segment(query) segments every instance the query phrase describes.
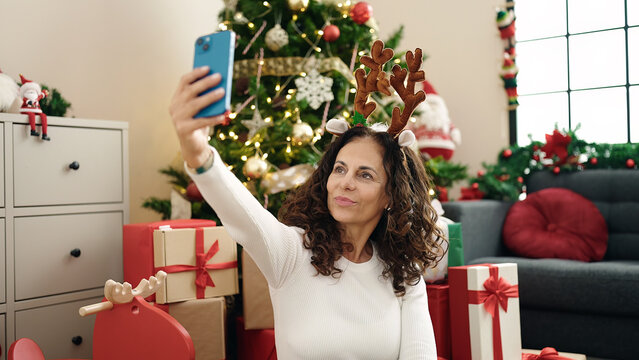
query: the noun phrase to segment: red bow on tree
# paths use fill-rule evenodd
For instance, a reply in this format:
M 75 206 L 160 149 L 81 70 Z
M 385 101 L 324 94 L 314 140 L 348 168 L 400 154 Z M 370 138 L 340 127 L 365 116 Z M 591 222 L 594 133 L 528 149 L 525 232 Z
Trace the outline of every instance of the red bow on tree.
M 556 129 L 555 129 L 552 134 L 545 134 L 546 144 L 540 149 L 545 152 L 547 157 L 557 156 L 558 159 L 555 163 L 555 165 L 561 165 L 565 163 L 568 157 L 567 147 L 570 143 L 571 139 L 570 135 L 565 135 Z

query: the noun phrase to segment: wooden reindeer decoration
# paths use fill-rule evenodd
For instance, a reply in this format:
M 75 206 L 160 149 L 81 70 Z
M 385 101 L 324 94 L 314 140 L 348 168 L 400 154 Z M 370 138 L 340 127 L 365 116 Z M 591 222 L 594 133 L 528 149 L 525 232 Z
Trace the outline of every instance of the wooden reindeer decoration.
M 393 110 L 391 123 L 388 128 L 382 127 L 375 128 L 379 131 L 386 131 L 397 140 L 401 146 L 407 146 L 415 142 L 415 135 L 409 130 L 404 130 L 410 117 L 419 104 L 425 100 L 425 93 L 421 90 L 415 93 L 415 84 L 425 79 L 424 71 L 420 70 L 422 63 L 422 50 L 418 47 L 413 54 L 410 50 L 406 54 L 406 61 L 408 69 L 404 69 L 397 65 L 392 68 L 392 74 L 389 81 L 383 69 L 384 64 L 393 58 L 394 54 L 393 50 L 389 48 L 384 48 L 384 43 L 380 40 L 376 40 L 371 49 L 371 56 L 362 56 L 360 62 L 371 70 L 367 73 L 363 68 L 357 69 L 354 74 L 357 82 L 357 89 L 354 104 L 354 110 L 366 119 L 375 109 L 377 105 L 373 102 L 368 102 L 369 95 L 374 92 L 379 92 L 389 96 L 391 95 L 390 89 L 391 85 L 405 104 L 402 111 L 397 105 Z M 342 135 L 350 126 L 345 120 L 331 119 L 326 126 L 327 131 L 335 135 Z

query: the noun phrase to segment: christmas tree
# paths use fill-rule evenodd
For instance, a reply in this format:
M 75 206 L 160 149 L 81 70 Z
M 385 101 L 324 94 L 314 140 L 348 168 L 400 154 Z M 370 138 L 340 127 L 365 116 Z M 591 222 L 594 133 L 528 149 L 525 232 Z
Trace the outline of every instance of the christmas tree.
M 278 0 L 264 1 L 242 0 L 224 0 L 225 8 L 219 13 L 219 30 L 233 30 L 237 35 L 233 80 L 232 111 L 228 116 L 228 125 L 215 127 L 210 136 L 210 144 L 215 147 L 226 164 L 268 210 L 276 214 L 288 192 L 304 182 L 313 170 L 313 165 L 319 160 L 332 135 L 323 132 L 327 120 L 340 117 L 352 122 L 355 90 L 354 69 L 359 65 L 359 58 L 369 52 L 373 41 L 377 39 L 378 30 L 371 5 L 363 2 L 328 0 Z M 160 171 L 170 177 L 175 188 L 190 201 L 192 218 L 206 218 L 219 220 L 181 169 L 169 167 Z M 381 98 L 378 94 L 371 94 L 371 99 L 378 103 L 377 110 L 369 118 L 369 122 L 390 121 L 393 107 L 402 102 L 396 97 Z M 142 205 L 163 214 L 163 218 L 171 218 L 171 201 L 150 197 Z M 405 52 L 397 52 L 383 70 L 388 71 L 395 64 L 407 67 L 402 59 Z M 402 36 L 402 26 L 385 43 L 387 48 L 395 48 Z

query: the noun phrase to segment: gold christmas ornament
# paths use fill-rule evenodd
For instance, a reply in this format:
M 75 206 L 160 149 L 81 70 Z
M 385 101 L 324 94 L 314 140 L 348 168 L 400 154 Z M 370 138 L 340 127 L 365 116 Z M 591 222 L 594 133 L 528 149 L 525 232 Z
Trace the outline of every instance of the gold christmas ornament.
M 314 170 L 312 166 L 308 164 L 299 164 L 286 169 L 281 170 L 274 172 L 267 173 L 261 183 L 261 186 L 264 187 L 269 194 L 273 194 L 292 189 L 302 184 L 310 177 Z
M 268 48 L 273 51 L 277 51 L 288 44 L 289 40 L 287 32 L 279 25 L 281 24 L 277 24 L 267 32 L 265 36 L 265 41 Z
M 309 0 L 288 0 L 289 8 L 295 11 L 298 11 L 304 8 L 307 8 L 309 3 Z
M 291 133 L 291 138 L 294 144 L 298 145 L 307 143 L 312 140 L 314 135 L 313 128 L 307 123 L 301 121 L 297 121 L 293 126 L 292 135 Z
M 268 163 L 260 157 L 256 155 L 248 159 L 245 163 L 243 167 L 243 174 L 247 177 L 253 179 L 260 178 L 266 174 L 268 169 Z

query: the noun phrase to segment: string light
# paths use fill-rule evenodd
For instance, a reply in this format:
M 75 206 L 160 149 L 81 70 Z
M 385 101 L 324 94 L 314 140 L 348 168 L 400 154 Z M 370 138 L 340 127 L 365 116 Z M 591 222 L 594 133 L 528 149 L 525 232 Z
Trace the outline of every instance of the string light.
M 358 54 L 360 56 L 362 56 L 366 53 L 363 51 L 359 51 Z
M 281 88 L 280 84 L 277 84 L 275 87 L 275 91 L 278 92 L 279 92 Z
M 292 95 L 288 94 L 287 96 L 286 94 L 286 99 L 289 100 L 292 98 Z
M 247 161 L 247 156 L 246 155 L 242 155 L 241 158 L 242 161 Z
M 349 16 L 347 14 L 343 14 L 342 16 L 343 18 L 347 18 Z
M 416 118 L 415 117 L 411 117 L 410 120 L 411 122 L 415 123 L 416 122 Z
M 308 75 L 304 72 L 301 72 L 300 75 L 301 77 L 305 77 Z M 288 92 L 292 94 L 292 89 L 288 89 L 290 90 Z
M 229 116 L 230 119 L 235 119 L 237 115 L 236 113 L 230 113 Z
M 245 146 L 249 146 L 251 142 L 249 141 L 251 140 L 247 140 L 245 143 Z
M 272 101 L 273 100 L 269 97 L 268 96 L 266 100 L 267 102 L 268 103 L 270 104 Z
M 369 32 L 372 34 L 376 33 L 374 32 L 376 31 L 372 28 L 368 30 L 370 31 Z
M 264 1 L 263 4 L 264 6 L 269 7 L 271 6 L 269 2 L 268 1 Z
M 285 117 L 287 118 L 291 116 L 292 115 L 290 111 L 285 111 Z
M 350 117 L 350 113 L 347 111 L 345 111 L 342 113 L 345 118 L 349 118 Z
M 207 142 L 210 142 L 211 138 L 211 136 L 208 136 L 207 138 Z
M 289 143 L 291 141 L 291 137 L 289 136 L 288 135 L 286 139 Z
M 255 142 L 254 146 L 256 147 L 254 148 L 259 148 L 261 144 L 259 142 Z
M 291 148 L 290 144 L 287 144 L 286 152 L 289 153 L 291 153 Z
M 292 19 L 293 21 L 297 21 L 298 19 L 298 18 L 297 14 L 293 14 Z
M 348 91 L 350 91 L 350 93 L 356 93 L 356 89 L 354 88 L 352 88 Z
M 220 132 L 219 137 L 221 140 L 225 140 L 226 136 L 222 133 L 221 134 Z
M 218 27 L 219 27 L 220 30 L 224 31 L 228 29 L 226 25 L 227 24 L 221 23 L 220 23 Z
M 321 52 L 321 48 L 317 47 L 315 49 L 316 52 L 320 53 Z
M 305 39 L 307 36 L 304 32 L 303 34 L 302 32 L 301 37 Z
M 229 136 L 234 137 L 235 137 L 236 134 L 232 131 L 230 131 L 229 134 Z
M 255 25 L 253 22 L 249 22 L 248 25 L 249 28 L 252 29 L 256 26 Z
M 395 65 L 396 64 L 400 64 L 401 60 L 398 58 L 394 60 Z
M 365 65 L 363 64 L 362 63 L 359 67 L 362 69 L 365 69 Z
M 262 159 L 264 160 L 268 157 L 268 153 L 266 153 L 262 155 Z
M 256 108 L 257 107 L 253 104 L 252 106 L 251 104 L 251 110 L 255 110 Z
M 319 30 L 318 29 L 317 34 L 321 36 L 322 35 L 324 34 L 323 30 Z
M 272 118 L 270 117 L 268 117 L 264 119 L 265 122 L 270 123 L 272 120 Z
M 430 196 L 434 196 L 435 195 L 435 191 L 431 188 L 428 192 Z

